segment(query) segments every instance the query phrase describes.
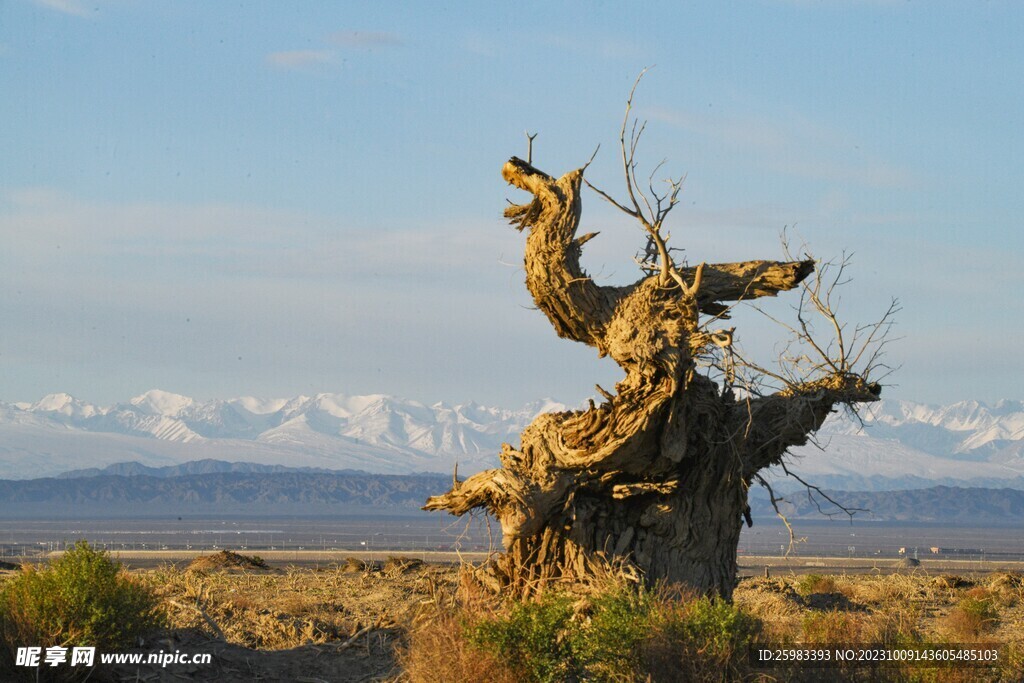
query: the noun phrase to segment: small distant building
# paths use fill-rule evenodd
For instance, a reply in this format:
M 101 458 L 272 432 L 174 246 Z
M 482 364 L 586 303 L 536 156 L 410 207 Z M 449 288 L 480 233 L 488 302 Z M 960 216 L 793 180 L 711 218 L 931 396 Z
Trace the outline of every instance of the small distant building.
M 901 555 L 905 555 L 906 553 L 906 548 L 904 547 L 900 547 L 898 550 L 898 554 Z
M 943 550 L 942 548 L 938 547 L 931 547 L 930 550 L 931 554 L 939 554 L 944 551 Z

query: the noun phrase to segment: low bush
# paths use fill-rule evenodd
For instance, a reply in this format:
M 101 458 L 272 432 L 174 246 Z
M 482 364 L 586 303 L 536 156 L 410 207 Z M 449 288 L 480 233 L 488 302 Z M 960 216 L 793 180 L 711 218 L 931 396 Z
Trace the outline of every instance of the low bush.
M 571 631 L 570 645 L 579 667 L 588 672 L 590 680 L 628 680 L 628 676 L 639 669 L 643 660 L 645 647 L 649 641 L 654 623 L 659 621 L 658 607 L 655 595 L 650 591 L 619 586 L 589 598 L 583 605 L 586 609 L 580 614 L 585 615 L 581 623 Z
M 986 632 L 993 630 L 998 622 L 999 614 L 993 598 L 987 591 L 975 589 L 969 592 L 949 613 L 946 617 L 946 627 L 954 635 L 968 639 L 975 638 Z
M 892 647 L 910 647 L 923 641 L 923 635 L 918 625 L 920 620 L 920 612 L 913 604 L 892 604 L 871 614 L 861 635 L 864 641 L 873 644 L 880 644 Z
M 12 657 L 18 647 L 91 646 L 100 651 L 117 650 L 129 645 L 139 635 L 163 623 L 163 614 L 159 607 L 159 599 L 152 590 L 131 578 L 107 553 L 93 548 L 86 541 L 81 541 L 45 569 L 25 565 L 20 573 L 5 584 L 0 595 L 0 634 L 8 656 Z
M 477 623 L 468 633 L 470 642 L 479 649 L 493 655 L 510 669 L 522 675 L 528 680 L 543 683 L 562 681 L 575 673 L 576 665 L 573 655 L 572 640 L 567 632 L 573 612 L 571 596 L 561 594 L 549 594 L 537 602 L 514 602 L 503 615 Z
M 469 683 L 486 680 L 510 680 L 538 682 L 577 680 L 596 681 L 698 681 L 737 680 L 747 673 L 747 651 L 762 627 L 759 620 L 724 601 L 663 590 L 652 591 L 632 586 L 618 586 L 584 597 L 567 593 L 551 593 L 536 601 L 513 601 L 484 617 L 469 608 L 456 616 L 440 612 L 431 626 L 414 632 L 401 660 L 412 681 L 435 681 L 436 652 L 451 653 L 443 660 L 444 678 Z M 454 623 L 461 623 L 461 637 L 451 629 Z
M 838 592 L 837 584 L 834 578 L 830 576 L 824 576 L 817 574 L 808 574 L 801 577 L 797 584 L 797 590 L 801 595 L 806 596 L 811 594 L 832 593 Z
M 748 651 L 762 631 L 762 621 L 722 599 L 702 597 L 677 601 L 659 601 L 651 632 L 644 642 L 645 660 L 636 681 L 727 681 L 742 680 L 748 672 Z

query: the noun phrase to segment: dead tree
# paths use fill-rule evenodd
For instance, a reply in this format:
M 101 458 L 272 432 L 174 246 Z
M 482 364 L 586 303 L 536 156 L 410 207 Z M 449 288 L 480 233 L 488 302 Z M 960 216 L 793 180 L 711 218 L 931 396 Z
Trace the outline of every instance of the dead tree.
M 664 195 L 637 184 L 635 154 L 643 126 L 627 134 L 632 92 L 620 136 L 628 199 L 622 203 L 593 188 L 645 228 L 651 260 L 642 260 L 646 276 L 627 286 L 599 286 L 580 266 L 581 247 L 595 234 L 578 235 L 585 166 L 556 179 L 515 156 L 502 167 L 506 182 L 533 195 L 526 204 L 509 206 L 504 214 L 517 229 L 526 231 L 525 266 L 527 288 L 560 337 L 581 342 L 612 358 L 626 374 L 612 392 L 596 387 L 605 400 L 584 410 L 539 415 L 522 433 L 520 447 L 503 444 L 499 467 L 453 483 L 451 491 L 428 499 L 425 509 L 461 515 L 481 507 L 501 521 L 505 551 L 494 564 L 499 580 L 516 593 L 531 593 L 550 583 L 588 578 L 601 565 L 613 559 L 636 567 L 648 582 L 660 579 L 687 583 L 703 592 L 730 598 L 737 575 L 736 555 L 742 521 L 749 516 L 748 491 L 763 469 L 781 463 L 788 449 L 804 444 L 837 405 L 877 400 L 881 387 L 854 367 L 887 329 L 889 314 L 859 337 L 857 350 L 816 344 L 803 317 L 791 328 L 803 342 L 810 339 L 825 359 L 793 376 L 760 368 L 733 353 L 733 330 L 710 329 L 736 304 L 802 286 L 806 300 L 827 306 L 826 297 L 813 286 L 814 260 L 758 261 L 687 266 L 676 263 L 662 233 L 664 219 L 676 203 L 682 180 L 669 181 Z M 782 380 L 774 392 L 759 392 L 756 386 L 735 387 L 737 366 Z M 846 329 L 832 318 L 841 339 Z

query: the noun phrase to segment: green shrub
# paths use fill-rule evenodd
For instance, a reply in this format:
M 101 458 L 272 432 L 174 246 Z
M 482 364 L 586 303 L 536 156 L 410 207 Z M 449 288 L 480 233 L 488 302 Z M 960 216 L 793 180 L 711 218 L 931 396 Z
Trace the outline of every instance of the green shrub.
M 969 595 L 963 598 L 946 617 L 946 627 L 959 637 L 973 638 L 993 629 L 998 622 L 999 616 L 998 610 L 994 603 L 993 597 L 985 592 L 980 595 Z
M 661 601 L 657 606 L 657 613 L 652 620 L 652 630 L 645 641 L 645 660 L 642 667 L 640 680 L 663 681 L 689 680 L 698 681 L 729 681 L 742 679 L 748 670 L 748 651 L 763 628 L 760 620 L 730 603 L 720 599 L 704 597 L 673 603 Z
M 691 641 L 696 641 L 702 651 L 706 651 L 714 655 L 724 655 L 746 647 L 759 631 L 759 621 L 732 604 L 720 599 L 712 599 L 705 596 L 688 603 L 683 631 Z
M 120 564 L 109 557 L 108 553 L 94 549 L 86 541 L 81 541 L 46 568 L 39 569 L 26 565 L 21 573 L 6 583 L 0 595 L 0 628 L 6 648 L 12 653 L 17 647 L 92 646 L 101 651 L 117 650 L 128 645 L 140 634 L 163 623 L 158 599 L 153 592 L 124 573 Z
M 587 672 L 587 680 L 604 681 L 617 681 L 626 680 L 642 666 L 643 647 L 657 616 L 654 594 L 646 590 L 627 587 L 617 588 L 591 598 L 589 623 L 581 623 L 570 633 L 570 645 L 578 665 Z
M 797 585 L 797 592 L 804 596 L 822 593 L 834 593 L 838 590 L 835 580 L 831 577 L 813 573 L 802 576 Z
M 468 638 L 475 647 L 494 657 L 525 681 L 625 681 L 734 680 L 746 673 L 748 650 L 760 630 L 760 621 L 726 602 L 717 599 L 670 596 L 667 592 L 620 586 L 581 601 L 569 594 L 551 595 L 539 602 L 513 602 L 499 615 L 467 627 Z
M 500 661 L 529 680 L 544 683 L 567 680 L 574 673 L 576 668 L 567 631 L 573 613 L 571 596 L 550 593 L 538 602 L 515 602 L 507 610 L 506 614 L 481 622 L 471 629 L 468 635 L 472 645 L 497 656 Z

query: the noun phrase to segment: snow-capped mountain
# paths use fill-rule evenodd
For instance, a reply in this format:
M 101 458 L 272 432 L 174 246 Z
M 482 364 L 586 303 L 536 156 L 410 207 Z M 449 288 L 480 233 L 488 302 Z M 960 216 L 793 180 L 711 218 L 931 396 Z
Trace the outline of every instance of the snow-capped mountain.
M 154 389 L 120 404 L 107 407 L 91 405 L 66 394 L 52 394 L 35 403 L 0 404 L 0 479 L 46 476 L 84 467 L 98 467 L 132 460 L 155 467 L 205 458 L 296 466 L 361 469 L 373 472 L 399 474 L 421 471 L 450 471 L 458 460 L 461 472 L 472 472 L 492 465 L 503 441 L 517 442 L 518 434 L 538 412 L 566 409 L 561 403 L 543 402 L 515 411 L 486 407 L 471 403 L 451 406 L 444 403 L 430 405 L 384 395 L 350 396 L 332 393 L 273 400 L 251 397 L 204 401 Z
M 933 406 L 903 401 L 887 400 L 866 406 L 860 413 L 869 434 L 877 438 L 894 439 L 920 450 L 939 456 L 973 460 L 986 460 L 994 455 L 1019 448 L 1024 442 L 1024 405 L 1019 401 L 1001 401 L 990 407 L 977 401 L 964 401 L 946 406 Z M 838 434 L 859 434 L 864 432 L 858 422 L 832 418 L 822 430 Z
M 1024 404 L 1018 401 L 1001 401 L 992 406 L 976 401 L 963 401 L 949 405 L 937 406 L 897 400 L 884 400 L 860 407 L 858 420 L 839 412 L 830 417 L 815 437 L 822 449 L 810 446 L 794 450 L 791 469 L 823 486 L 851 490 L 886 490 L 929 486 L 967 484 L 975 486 L 1024 488 Z
M 17 479 L 55 475 L 66 471 L 132 461 L 153 467 L 204 459 L 335 469 L 358 469 L 386 475 L 425 471 L 450 472 L 457 460 L 461 474 L 495 466 L 502 441 L 517 444 L 519 433 L 538 413 L 566 409 L 564 404 L 545 400 L 513 411 L 470 403 L 429 405 L 385 395 L 350 396 L 337 393 L 274 399 L 250 397 L 202 401 L 156 389 L 114 406 L 96 406 L 64 394 L 52 394 L 34 403 L 0 404 L 0 478 Z M 942 407 L 887 399 L 861 408 L 860 422 L 836 413 L 818 432 L 818 441 L 825 451 L 809 446 L 793 452 L 791 469 L 822 486 L 852 490 L 879 490 L 960 484 L 1024 488 L 1024 403 L 1004 400 L 992 406 L 970 400 Z

